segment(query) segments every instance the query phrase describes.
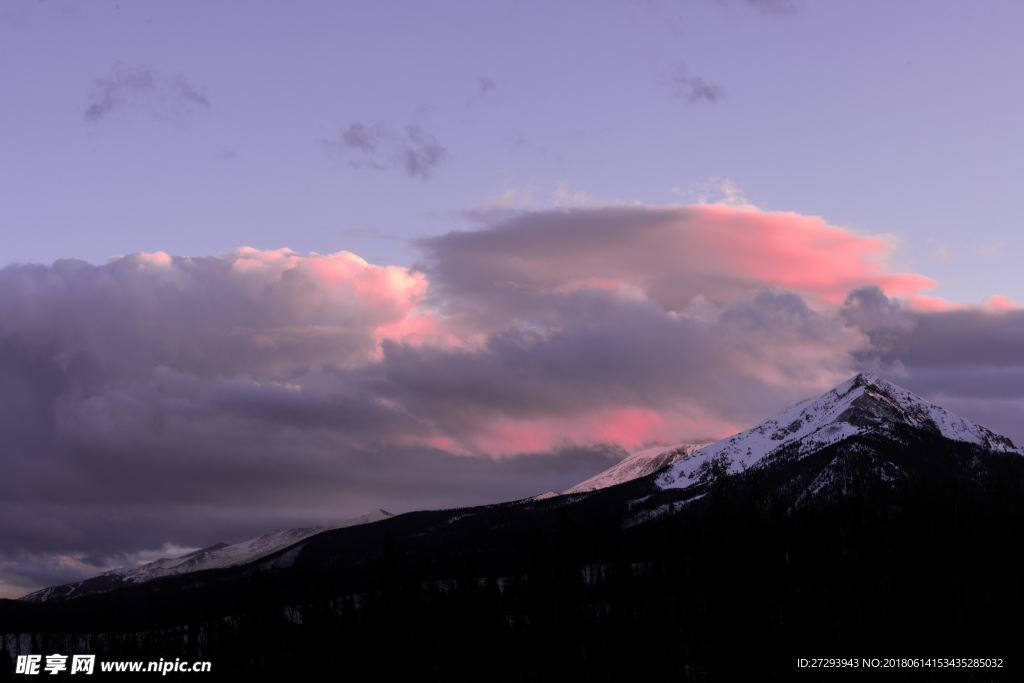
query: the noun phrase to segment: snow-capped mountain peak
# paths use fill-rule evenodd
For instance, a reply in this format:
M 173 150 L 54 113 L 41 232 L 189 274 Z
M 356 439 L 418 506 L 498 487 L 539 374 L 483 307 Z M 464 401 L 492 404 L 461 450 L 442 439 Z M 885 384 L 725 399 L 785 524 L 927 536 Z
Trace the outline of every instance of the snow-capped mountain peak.
M 861 373 L 816 398 L 805 400 L 750 429 L 710 445 L 675 463 L 657 480 L 661 487 L 684 487 L 696 482 L 703 464 L 718 458 L 727 458 L 730 471 L 737 472 L 757 466 L 768 457 L 783 450 L 795 449 L 798 456 L 811 453 L 854 436 L 867 433 L 888 433 L 900 425 L 939 435 L 950 440 L 974 444 L 988 451 L 1024 454 L 1010 439 L 958 416 L 903 388 L 868 373 Z

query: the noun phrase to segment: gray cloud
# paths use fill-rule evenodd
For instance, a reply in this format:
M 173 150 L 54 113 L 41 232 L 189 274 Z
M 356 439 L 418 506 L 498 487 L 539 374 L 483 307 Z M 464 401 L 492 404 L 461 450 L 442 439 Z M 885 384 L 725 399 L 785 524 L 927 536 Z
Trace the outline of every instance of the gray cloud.
M 349 125 L 341 134 L 341 144 L 350 149 L 372 154 L 376 153 L 381 140 L 390 134 L 390 130 L 379 124 L 369 126 L 358 122 Z
M 459 416 L 435 410 L 416 415 L 406 397 L 416 390 L 390 374 L 386 357 L 376 361 L 378 329 L 406 318 L 414 307 L 416 279 L 403 269 L 377 268 L 348 253 L 316 257 L 246 250 L 217 258 L 172 258 L 162 254 L 132 255 L 99 267 L 76 261 L 0 269 L 0 398 L 8 408 L 0 413 L 3 476 L 0 482 L 0 593 L 80 577 L 168 543 L 185 546 L 240 539 L 278 526 L 330 522 L 380 507 L 398 511 L 511 499 L 570 484 L 614 462 L 622 453 L 610 445 L 563 445 L 544 453 L 525 453 L 513 458 L 469 458 L 430 446 L 426 441 L 443 422 L 458 432 Z
M 595 284 L 640 288 L 643 295 L 668 311 L 684 311 L 699 297 L 720 304 L 761 289 L 783 286 L 797 292 L 839 300 L 852 290 L 890 276 L 877 270 L 873 257 L 887 248 L 883 241 L 833 228 L 814 218 L 714 207 L 648 208 L 631 205 L 521 213 L 482 230 L 455 232 L 418 242 L 425 254 L 423 266 L 431 275 L 432 289 L 442 306 L 457 303 L 458 315 L 474 315 L 478 324 L 501 324 L 511 316 L 543 316 L 546 303 L 555 294 Z M 821 248 L 824 242 L 855 257 L 834 259 Z
M 744 6 L 767 15 L 771 15 L 779 17 L 789 17 L 794 16 L 800 12 L 802 4 L 800 0 L 717 0 L 721 5 L 726 6 L 731 4 L 735 1 Z
M 421 241 L 436 301 L 477 328 L 500 329 L 511 318 L 560 329 L 558 336 L 540 332 L 538 346 L 520 355 L 547 368 L 555 388 L 574 386 L 567 376 L 576 357 L 588 359 L 590 366 L 606 368 L 592 386 L 576 385 L 577 394 L 619 392 L 624 401 L 640 402 L 629 390 L 632 378 L 654 405 L 667 405 L 684 394 L 681 385 L 701 396 L 701 403 L 739 423 L 754 419 L 760 407 L 780 400 L 771 387 L 761 386 L 749 374 L 749 368 L 807 387 L 815 373 L 869 368 L 1024 443 L 1024 311 L 991 312 L 979 308 L 927 313 L 915 311 L 886 296 L 878 285 L 857 284 L 857 279 L 885 281 L 897 289 L 920 276 L 874 272 L 868 264 L 878 245 L 850 242 L 848 250 L 864 252 L 866 271 L 846 259 L 826 264 L 827 254 L 815 246 L 787 266 L 784 261 L 799 251 L 798 242 L 820 229 L 820 239 L 831 243 L 839 234 L 823 225 L 770 220 L 763 214 L 739 211 L 608 207 L 595 209 L 526 213 L 481 230 L 453 233 Z M 808 308 L 802 298 L 776 289 L 782 284 L 809 299 L 849 292 L 840 308 Z M 532 377 L 506 343 L 501 362 L 520 376 Z M 545 358 L 577 333 L 582 337 L 572 350 Z M 770 397 L 762 406 L 743 404 L 747 392 Z M 734 233 L 715 217 L 721 211 L 737 220 Z M 820 278 L 844 269 L 849 273 L 832 286 Z M 592 345 L 609 351 L 602 357 L 581 340 L 589 334 Z M 733 403 L 733 410 L 713 404 L 718 395 Z M 753 239 L 756 234 L 774 235 L 775 242 Z M 644 370 L 636 366 L 648 359 L 659 359 Z M 570 398 L 552 393 L 551 404 Z M 462 373 L 441 364 L 439 372 Z M 715 377 L 703 375 L 703 368 L 714 368 Z M 658 377 L 656 367 L 670 368 Z M 642 322 L 641 310 L 652 316 Z M 785 254 L 774 250 L 785 243 Z
M 844 377 L 852 368 L 847 350 L 857 345 L 860 340 L 837 320 L 814 313 L 799 296 L 766 290 L 721 308 L 711 307 L 701 316 L 676 316 L 647 301 L 622 300 L 602 292 L 580 292 L 549 298 L 544 313 L 559 330 L 504 329 L 491 335 L 485 347 L 472 353 L 399 345 L 385 346 L 385 365 L 395 398 L 448 434 L 465 433 L 466 426 L 502 417 L 525 421 L 556 417 L 581 418 L 626 406 L 678 416 L 680 436 L 699 438 L 720 432 L 723 421 L 732 426 L 746 424 L 802 397 L 825 370 Z M 795 344 L 837 349 L 811 367 L 802 353 L 788 353 Z M 792 386 L 774 386 L 766 377 L 774 373 L 791 378 Z M 765 370 L 764 378 L 750 372 L 753 366 Z
M 692 104 L 697 104 L 703 102 L 714 103 L 723 98 L 724 94 L 719 86 L 691 73 L 685 66 L 679 65 L 673 71 L 670 77 L 670 89 L 673 96 L 684 100 Z
M 89 103 L 82 114 L 86 122 L 95 124 L 107 118 L 114 112 L 124 109 L 142 109 L 159 118 L 181 116 L 195 111 L 211 108 L 208 98 L 181 75 L 167 76 L 145 66 L 128 66 L 116 64 L 109 75 L 94 81 Z
M 447 152 L 437 141 L 434 137 L 417 126 L 406 126 L 406 132 L 407 144 L 402 151 L 404 168 L 410 177 L 419 177 L 425 180 L 429 178 L 434 168 L 447 156 Z
M 402 168 L 409 177 L 429 180 L 437 166 L 448 158 L 449 154 L 436 138 L 417 125 L 408 125 L 401 129 L 382 123 L 367 124 L 355 121 L 342 129 L 336 139 L 325 141 L 324 145 L 329 154 L 344 158 L 352 167 L 366 167 L 378 169 Z
M 785 16 L 791 16 L 797 13 L 800 9 L 798 0 L 744 0 L 747 5 L 759 11 L 770 14 Z
M 497 84 L 493 79 L 485 75 L 478 78 L 476 91 L 473 94 L 466 102 L 466 107 L 472 107 L 489 95 L 497 90 Z
M 915 317 L 902 308 L 898 300 L 887 297 L 879 286 L 871 285 L 854 290 L 847 297 L 839 314 L 849 325 L 859 328 L 867 334 L 872 343 L 868 348 L 860 352 L 860 359 L 864 362 L 870 361 L 878 362 L 880 354 L 892 351 L 912 332 L 916 324 Z
M 244 538 L 277 527 L 329 522 L 381 507 L 395 511 L 454 506 L 516 498 L 576 483 L 621 457 L 620 443 L 718 436 L 746 426 L 863 368 L 873 369 L 1019 440 L 1024 366 L 1024 315 L 971 310 L 928 314 L 909 311 L 869 283 L 879 279 L 877 244 L 807 218 L 722 207 L 653 209 L 609 208 L 526 213 L 472 232 L 453 232 L 420 242 L 424 260 L 417 269 L 375 266 L 346 251 L 322 256 L 247 249 L 215 257 L 188 258 L 138 253 L 98 266 L 70 260 L 0 269 L 0 462 L 0 593 L 76 578 L 171 544 L 191 547 Z M 353 144 L 379 145 L 371 127 L 353 130 Z M 865 254 L 866 264 L 827 261 L 834 252 Z
M 851 293 L 840 313 L 846 321 L 869 335 L 871 344 L 854 354 L 861 365 L 874 367 L 913 390 L 1013 438 L 1017 444 L 1024 442 L 1024 311 L 988 312 L 977 308 L 939 312 L 918 312 L 908 309 L 876 288 L 865 288 Z

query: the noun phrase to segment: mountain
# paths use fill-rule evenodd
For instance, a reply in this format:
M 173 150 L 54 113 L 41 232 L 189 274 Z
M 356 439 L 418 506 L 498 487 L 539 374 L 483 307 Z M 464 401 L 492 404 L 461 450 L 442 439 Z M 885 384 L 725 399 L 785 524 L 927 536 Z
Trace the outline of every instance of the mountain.
M 1007 681 L 1024 680 L 1024 648 L 1013 625 L 1024 611 L 1024 581 L 1017 556 L 1024 533 L 1024 453 L 1009 440 L 876 376 L 861 374 L 742 433 L 684 454 L 644 453 L 642 469 L 665 463 L 658 471 L 606 487 L 500 504 L 405 513 L 376 522 L 314 533 L 246 563 L 118 584 L 101 592 L 42 602 L 0 601 L 0 659 L 37 651 L 97 653 L 99 659 L 210 659 L 224 677 L 264 674 L 300 679 L 343 672 L 355 680 L 373 677 L 443 680 L 793 680 L 816 677 L 795 664 L 801 657 L 966 657 L 1001 663 L 981 670 L 922 670 L 923 679 Z M 921 679 L 902 669 L 899 680 Z
M 867 436 L 905 445 L 907 431 L 938 437 L 953 442 L 969 444 L 991 453 L 1024 455 L 1023 451 L 1008 438 L 951 413 L 945 409 L 903 388 L 867 373 L 861 373 L 816 398 L 803 401 L 750 429 L 703 448 L 686 458 L 680 459 L 656 479 L 659 485 L 668 488 L 685 488 L 699 481 L 712 464 L 716 463 L 724 470 L 734 474 L 753 469 L 766 469 L 784 459 L 800 459 L 837 444 L 863 442 Z
M 631 452 L 628 456 L 618 463 L 586 480 L 563 491 L 562 494 L 584 493 L 612 486 L 649 475 L 663 469 L 677 461 L 688 457 L 708 444 L 708 442 L 683 442 L 674 445 L 666 446 L 653 446 Z
M 803 401 L 750 429 L 718 442 L 684 442 L 669 446 L 652 446 L 632 452 L 620 462 L 584 481 L 564 490 L 561 494 L 579 494 L 609 487 L 665 470 L 656 480 L 663 488 L 683 488 L 697 483 L 713 463 L 733 474 L 760 467 L 770 467 L 774 460 L 782 455 L 805 455 L 859 436 L 891 436 L 896 428 L 918 429 L 954 441 L 974 444 L 988 451 L 1002 453 L 1023 453 L 1007 438 L 953 414 L 941 407 L 907 390 L 868 373 L 861 373 L 820 396 Z M 548 493 L 534 498 L 542 500 L 559 494 Z
M 94 593 L 109 591 L 125 584 L 139 584 L 165 577 L 248 564 L 288 547 L 323 531 L 369 523 L 392 517 L 391 513 L 382 509 L 330 526 L 275 530 L 246 541 L 234 544 L 219 543 L 173 558 L 163 558 L 137 566 L 114 569 L 94 577 L 72 583 L 44 588 L 23 596 L 21 600 L 29 602 L 44 602 L 56 600 L 77 598 Z

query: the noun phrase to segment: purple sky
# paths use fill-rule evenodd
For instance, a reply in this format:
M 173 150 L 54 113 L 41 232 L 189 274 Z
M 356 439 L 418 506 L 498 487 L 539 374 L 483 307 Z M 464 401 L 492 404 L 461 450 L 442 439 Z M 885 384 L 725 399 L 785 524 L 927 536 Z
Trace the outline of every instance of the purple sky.
M 24 2 L 0 8 L 0 127 L 0 443 L 0 597 L 178 549 L 240 539 L 277 527 L 329 522 L 383 507 L 396 511 L 506 500 L 573 485 L 643 444 L 726 436 L 867 368 L 1024 442 L 1024 289 L 1014 257 L 1023 248 L 1015 190 L 1021 183 L 1020 3 L 886 2 L 813 3 L 796 0 L 645 2 L 370 3 Z
M 0 166 L 2 262 L 44 262 L 71 256 L 99 263 L 112 255 L 163 249 L 175 254 L 210 255 L 243 245 L 327 252 L 348 248 L 376 263 L 411 263 L 416 254 L 400 239 L 443 232 L 464 224 L 463 211 L 512 191 L 543 207 L 573 195 L 657 204 L 688 199 L 711 181 L 728 177 L 760 208 L 815 214 L 862 232 L 897 234 L 900 261 L 939 280 L 940 293 L 959 301 L 980 300 L 995 292 L 1024 300 L 1011 255 L 1023 248 L 1016 192 L 1024 177 L 1016 152 L 1024 142 L 1024 98 L 1017 74 L 1024 55 L 1019 35 L 1024 9 L 1019 2 L 905 1 L 830 2 L 714 0 L 611 2 L 343 2 L 261 2 L 85 3 L 51 1 L 6 3 L 0 13 L 0 79 L 9 104 L 0 110 L 3 144 Z M 410 176 L 394 157 L 410 124 L 445 150 L 426 176 Z M 351 123 L 388 127 L 395 136 L 373 160 L 331 148 Z M 153 87 L 135 93 L 117 74 L 149 74 Z M 111 106 L 91 118 L 87 112 L 114 82 Z M 381 169 L 349 162 L 378 161 Z

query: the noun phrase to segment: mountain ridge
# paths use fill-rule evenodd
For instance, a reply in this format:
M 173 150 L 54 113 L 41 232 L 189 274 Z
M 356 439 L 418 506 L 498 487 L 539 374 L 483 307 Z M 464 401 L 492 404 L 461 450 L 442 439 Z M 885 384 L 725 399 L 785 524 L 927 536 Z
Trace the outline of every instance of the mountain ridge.
M 112 590 L 122 585 L 143 583 L 157 579 L 211 569 L 218 569 L 246 564 L 266 557 L 324 531 L 375 522 L 392 517 L 392 513 L 380 509 L 334 525 L 274 530 L 250 539 L 233 544 L 220 542 L 176 557 L 162 558 L 136 566 L 122 567 L 106 571 L 98 575 L 75 582 L 41 588 L 18 599 L 28 602 L 45 602 L 56 599 L 70 599 L 97 592 Z
M 562 491 L 562 495 L 569 494 L 584 493 L 604 488 L 652 474 L 670 465 L 679 460 L 690 456 L 697 451 L 714 442 L 708 441 L 686 441 L 670 445 L 651 446 L 631 452 L 627 457 L 610 467 L 577 484 Z
M 705 447 L 678 461 L 656 478 L 658 485 L 665 488 L 684 488 L 697 482 L 708 465 L 716 460 L 734 474 L 770 463 L 773 456 L 784 451 L 796 451 L 797 456 L 810 454 L 853 437 L 868 434 L 891 435 L 897 424 L 954 441 L 972 444 L 990 452 L 1024 454 L 1009 438 L 954 414 L 906 389 L 866 372 L 862 372 L 818 396 L 802 401 L 751 428 Z
M 798 460 L 840 445 L 843 458 L 855 456 L 868 461 L 882 480 L 894 481 L 907 474 L 901 466 L 881 457 L 870 447 L 852 441 L 869 435 L 897 442 L 903 437 L 894 430 L 903 427 L 994 453 L 1024 455 L 1010 439 L 956 415 L 899 386 L 868 373 L 860 373 L 818 396 L 804 400 L 747 430 L 710 444 L 687 442 L 666 446 L 654 446 L 634 451 L 617 464 L 559 493 L 542 494 L 512 504 L 531 505 L 549 501 L 558 506 L 631 482 L 650 478 L 656 490 L 693 489 L 681 505 L 701 500 L 708 473 L 718 467 L 717 474 L 739 474 L 749 470 L 768 468 L 783 455 Z M 138 567 L 115 569 L 82 581 L 41 589 L 20 598 L 31 603 L 73 598 L 165 577 L 260 562 L 269 567 L 287 566 L 309 541 L 324 532 L 386 519 L 392 515 L 381 510 L 334 526 L 277 530 L 237 544 L 217 544 L 174 558 L 163 558 Z M 837 458 L 808 478 L 795 502 L 807 501 L 838 483 L 840 492 L 846 490 L 849 463 Z M 662 503 L 646 512 L 642 505 L 625 522 L 626 526 L 655 519 L 673 509 L 673 503 Z M 460 513 L 448 519 L 450 525 L 465 515 Z M 646 498 L 630 500 L 631 508 Z
M 321 532 L 245 565 L 170 576 L 70 599 L 35 603 L 0 600 L 0 661 L 45 647 L 64 652 L 88 651 L 112 660 L 177 656 L 216 661 L 225 675 L 269 671 L 292 680 L 299 666 L 314 680 L 344 671 L 356 678 L 419 678 L 426 667 L 453 680 L 479 680 L 482 670 L 497 680 L 766 680 L 793 680 L 795 659 L 811 652 L 887 652 L 895 642 L 910 652 L 964 653 L 964 657 L 1007 657 L 1007 668 L 984 680 L 1019 680 L 1019 634 L 1008 628 L 1024 609 L 1016 552 L 1024 531 L 1024 458 L 1013 442 L 942 410 L 894 385 L 861 374 L 820 396 L 801 402 L 759 425 L 684 457 L 660 472 L 592 491 L 463 508 L 410 512 L 377 522 Z M 665 486 L 658 480 L 683 467 L 697 475 Z M 729 455 L 747 456 L 749 462 L 733 467 Z

